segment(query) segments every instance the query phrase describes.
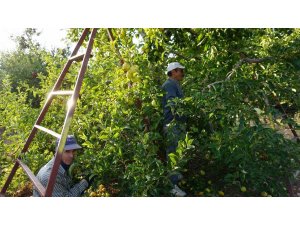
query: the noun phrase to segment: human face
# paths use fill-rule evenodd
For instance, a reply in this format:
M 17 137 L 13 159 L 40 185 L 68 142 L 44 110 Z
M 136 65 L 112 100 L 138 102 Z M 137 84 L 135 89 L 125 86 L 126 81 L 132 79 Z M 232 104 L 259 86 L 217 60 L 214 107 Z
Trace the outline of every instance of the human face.
M 67 165 L 71 165 L 76 155 L 76 151 L 75 149 L 73 150 L 64 151 L 62 155 L 62 161 Z
M 184 74 L 184 70 L 180 68 L 177 68 L 173 70 L 172 73 L 172 78 L 178 81 L 179 81 L 183 80 Z

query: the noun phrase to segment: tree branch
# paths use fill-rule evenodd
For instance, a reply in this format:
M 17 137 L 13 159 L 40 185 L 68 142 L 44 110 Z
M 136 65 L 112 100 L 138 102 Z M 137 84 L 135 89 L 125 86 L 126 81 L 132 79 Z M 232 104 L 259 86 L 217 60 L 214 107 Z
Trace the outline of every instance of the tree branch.
M 251 63 L 259 63 L 269 60 L 274 59 L 271 57 L 267 57 L 263 58 L 244 58 L 244 60 L 243 58 L 244 62 Z
M 123 59 L 119 49 L 118 46 L 115 46 L 115 50 L 120 60 L 120 64 L 123 65 L 124 63 L 124 59 Z M 112 32 L 112 28 L 107 28 L 107 32 L 110 40 L 111 42 L 115 42 L 113 41 L 115 40 Z
M 172 52 L 170 52 L 170 54 L 174 54 L 178 56 L 183 58 L 184 59 L 188 61 L 191 59 L 175 51 Z M 197 60 L 201 61 L 201 59 L 196 56 L 193 56 L 193 58 L 195 58 Z
M 188 61 L 191 60 L 185 56 L 184 56 L 181 54 L 177 52 L 174 51 L 170 53 L 178 56 Z
M 227 81 L 231 79 L 232 76 L 240 66 L 242 66 L 243 63 L 260 63 L 274 58 L 270 57 L 260 58 L 250 58 L 246 57 L 241 59 L 233 66 L 233 69 L 228 73 L 227 74 L 226 79 L 221 81 L 217 81 L 212 83 L 208 85 L 207 84 L 207 88 L 210 88 L 216 84 L 221 83 L 227 82 Z M 206 87 L 202 90 L 203 91 L 204 91 Z
M 226 80 L 229 80 L 233 74 L 236 70 L 237 69 L 244 63 L 260 63 L 265 61 L 268 60 L 272 59 L 272 57 L 258 58 L 252 58 L 244 57 L 246 58 L 242 58 L 239 62 L 235 64 L 233 68 L 227 75 Z

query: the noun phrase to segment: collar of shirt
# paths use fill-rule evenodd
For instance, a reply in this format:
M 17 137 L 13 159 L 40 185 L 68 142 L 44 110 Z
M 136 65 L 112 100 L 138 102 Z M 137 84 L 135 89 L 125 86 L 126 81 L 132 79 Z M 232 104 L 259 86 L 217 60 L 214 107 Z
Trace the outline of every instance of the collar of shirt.
M 64 171 L 68 171 L 69 167 L 71 166 L 66 164 L 62 161 L 61 162 L 61 166 L 66 170 Z
M 178 85 L 180 85 L 179 81 L 176 80 L 170 77 L 169 76 L 169 80 L 176 83 Z

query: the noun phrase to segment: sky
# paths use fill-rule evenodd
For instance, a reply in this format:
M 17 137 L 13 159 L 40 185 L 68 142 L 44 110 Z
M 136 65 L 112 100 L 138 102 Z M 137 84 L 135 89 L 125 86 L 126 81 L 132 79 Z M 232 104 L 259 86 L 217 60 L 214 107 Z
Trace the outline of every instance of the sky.
M 172 0 L 172 4 L 168 1 L 163 1 L 153 0 L 152 4 L 134 4 L 134 0 L 120 1 L 122 0 L 106 1 L 99 3 L 95 0 L 85 0 L 84 3 L 80 0 L 73 0 L 70 8 L 70 2 L 58 0 L 46 1 L 41 5 L 39 0 L 29 0 L 25 1 L 11 0 L 1 4 L 0 13 L 0 51 L 12 50 L 15 46 L 13 41 L 9 39 L 11 34 L 20 35 L 25 28 L 39 28 L 43 31 L 38 41 L 43 46 L 50 50 L 53 47 L 66 47 L 62 40 L 65 36 L 65 30 L 60 29 L 60 27 L 111 27 L 115 28 L 122 27 L 189 27 L 231 28 L 274 27 L 288 28 L 300 26 L 300 14 L 297 7 L 294 7 L 296 0 L 273 0 L 271 5 L 268 1 L 252 0 L 250 4 L 237 4 L 241 1 L 235 0 L 213 0 L 196 3 L 191 0 L 187 0 L 183 2 L 178 0 Z M 90 3 L 94 7 L 88 7 Z M 18 7 L 14 6 L 18 3 Z
M 44 47 L 48 50 L 50 50 L 55 47 L 66 47 L 66 43 L 62 40 L 66 37 L 66 29 L 60 28 L 46 27 L 46 26 L 43 28 L 36 28 L 41 32 L 40 36 L 38 36 L 36 40 L 40 43 L 42 47 Z M 16 47 L 15 42 L 9 37 L 12 35 L 17 36 L 22 34 L 26 28 L 27 27 L 20 28 L 16 28 L 12 27 L 8 28 L 0 27 L 0 52 L 5 51 L 10 51 L 15 49 Z

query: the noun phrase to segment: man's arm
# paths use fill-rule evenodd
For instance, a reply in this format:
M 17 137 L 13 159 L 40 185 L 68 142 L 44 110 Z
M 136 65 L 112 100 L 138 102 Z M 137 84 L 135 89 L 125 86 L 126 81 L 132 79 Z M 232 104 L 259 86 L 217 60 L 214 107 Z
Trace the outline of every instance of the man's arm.
M 84 190 L 88 187 L 88 182 L 84 179 L 80 181 L 80 182 L 76 184 L 70 189 L 68 189 L 68 186 L 65 180 L 63 179 L 59 179 L 59 177 L 57 177 L 57 180 L 54 186 L 52 197 L 79 197 Z

